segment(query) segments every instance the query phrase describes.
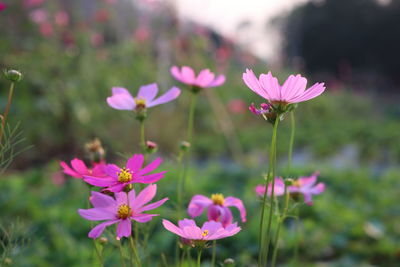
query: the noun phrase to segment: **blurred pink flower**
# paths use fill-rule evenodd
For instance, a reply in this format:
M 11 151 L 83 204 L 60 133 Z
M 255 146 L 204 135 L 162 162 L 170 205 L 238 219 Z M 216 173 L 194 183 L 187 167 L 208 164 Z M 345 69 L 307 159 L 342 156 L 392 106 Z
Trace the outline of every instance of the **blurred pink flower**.
M 104 42 L 104 37 L 103 35 L 98 33 L 93 33 L 95 34 L 92 34 L 90 39 L 92 46 L 97 47 L 103 44 Z
M 60 27 L 64 27 L 68 25 L 69 21 L 69 16 L 67 12 L 65 11 L 60 11 L 55 14 L 55 23 Z
M 141 223 L 146 223 L 159 214 L 147 214 L 142 212 L 157 208 L 166 202 L 168 198 L 146 205 L 150 201 L 154 198 L 157 190 L 157 185 L 149 185 L 136 196 L 135 194 L 135 190 L 131 190 L 128 194 L 124 192 L 115 193 L 115 199 L 112 197 L 98 192 L 92 191 L 90 201 L 95 208 L 89 209 L 79 209 L 78 212 L 83 218 L 93 221 L 104 221 L 93 228 L 88 235 L 91 238 L 96 238 L 100 236 L 106 227 L 117 223 L 117 239 L 124 237 L 129 237 L 131 234 L 131 220 Z
M 140 87 L 137 96 L 135 97 L 132 96 L 127 89 L 119 87 L 112 87 L 112 96 L 107 98 L 107 102 L 109 106 L 115 109 L 122 110 L 131 110 L 148 108 L 169 102 L 175 99 L 179 96 L 181 92 L 179 88 L 173 87 L 168 91 L 159 97 L 155 98 L 158 92 L 158 87 L 156 83 L 152 84 L 146 85 Z
M 1 2 L 0 3 L 0 11 L 1 11 L 7 8 L 7 5 L 5 3 Z
M 51 23 L 47 22 L 44 22 L 40 24 L 40 34 L 41 32 L 42 36 L 47 37 L 51 36 L 53 33 L 53 27 Z
M 233 99 L 228 102 L 228 109 L 231 113 L 238 114 L 244 113 L 246 109 L 246 104 L 243 100 L 239 99 Z
M 285 185 L 282 179 L 283 178 L 275 178 L 274 191 L 274 195 L 276 196 L 280 196 L 284 194 Z M 265 185 L 258 185 L 255 187 L 255 191 L 258 196 L 263 197 L 265 192 Z M 272 193 L 272 185 L 271 182 L 268 186 L 267 196 L 269 196 L 270 197 Z
M 163 178 L 166 171 L 145 175 L 146 174 L 153 171 L 161 164 L 162 160 L 161 158 L 158 158 L 143 168 L 142 167 L 144 160 L 144 156 L 141 154 L 135 154 L 128 160 L 125 167 L 121 168 L 114 164 L 107 164 L 104 169 L 105 177 L 97 177 L 93 174 L 89 175 L 84 175 L 84 181 L 92 185 L 102 187 L 106 190 L 113 192 L 120 192 L 128 185 L 135 183 L 142 183 L 147 184 L 154 183 Z
M 196 76 L 192 68 L 187 66 L 183 66 L 180 70 L 177 66 L 173 66 L 170 70 L 171 73 L 174 78 L 183 83 L 192 86 L 200 88 L 216 87 L 222 85 L 225 81 L 225 75 L 219 75 L 215 78 L 215 74 L 208 69 L 204 69 L 200 71 L 196 78 Z
M 32 7 L 40 5 L 43 3 L 44 3 L 45 0 L 24 0 L 23 5 L 25 7 Z
M 134 35 L 134 39 L 140 42 L 142 42 L 147 41 L 150 37 L 150 30 L 145 26 L 140 26 L 135 30 Z
M 193 244 L 193 242 L 203 242 L 220 239 L 232 236 L 238 233 L 241 229 L 236 223 L 230 224 L 225 227 L 219 222 L 211 221 L 205 222 L 201 228 L 196 225 L 195 221 L 188 219 L 179 220 L 178 227 L 169 221 L 163 218 L 163 226 L 169 231 L 179 236 L 183 239 L 185 243 Z
M 242 222 L 246 222 L 246 211 L 242 201 L 240 199 L 233 197 L 228 197 L 224 198 L 223 194 L 212 194 L 211 199 L 205 196 L 201 195 L 195 195 L 191 200 L 188 207 L 188 213 L 192 218 L 197 217 L 201 215 L 204 209 L 207 209 L 208 220 L 219 221 L 225 226 L 231 224 L 233 219 L 232 213 L 228 207 L 236 207 L 240 212 Z
M 95 21 L 100 23 L 101 22 L 105 22 L 109 20 L 110 16 L 109 11 L 106 9 L 100 9 L 96 11 L 94 15 L 94 19 Z
M 301 177 L 293 182 L 291 186 L 288 187 L 288 191 L 292 194 L 301 193 L 304 197 L 304 202 L 309 205 L 312 205 L 312 195 L 317 195 L 323 193 L 325 190 L 325 185 L 324 183 L 320 183 L 316 184 L 318 174 L 320 173 L 316 172 L 311 175 L 312 176 L 306 177 Z
M 66 181 L 65 177 L 61 171 L 58 171 L 56 172 L 51 175 L 51 179 L 54 185 L 58 186 L 62 186 L 65 182 Z
M 261 74 L 258 80 L 251 69 L 246 69 L 246 71 L 243 75 L 243 79 L 246 85 L 253 91 L 261 96 L 267 100 L 272 104 L 288 104 L 297 103 L 309 100 L 318 96 L 324 92 L 325 88 L 324 83 L 317 83 L 313 85 L 313 86 L 306 90 L 307 79 L 298 74 L 295 76 L 291 74 L 282 86 L 279 85 L 277 78 L 272 76 L 271 72 L 268 72 L 268 74 Z
M 46 22 L 48 19 L 48 13 L 45 9 L 41 8 L 33 10 L 29 14 L 29 16 L 32 21 L 38 24 L 40 24 Z
M 92 175 L 97 177 L 101 177 L 104 176 L 104 169 L 106 165 L 104 163 L 96 164 L 94 165 L 93 169 L 88 168 L 85 163 L 81 160 L 77 158 L 75 158 L 70 162 L 71 166 L 71 167 L 65 162 L 64 161 L 60 162 L 61 167 L 63 168 L 63 172 L 68 175 L 75 178 L 79 178 L 82 179 L 84 175 Z

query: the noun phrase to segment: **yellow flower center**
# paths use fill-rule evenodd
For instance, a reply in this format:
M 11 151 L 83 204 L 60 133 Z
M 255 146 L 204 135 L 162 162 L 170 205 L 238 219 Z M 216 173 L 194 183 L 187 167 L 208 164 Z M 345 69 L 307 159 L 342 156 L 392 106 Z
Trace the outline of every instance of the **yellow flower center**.
M 146 100 L 144 99 L 135 98 L 136 109 L 137 108 L 146 108 Z
M 292 185 L 296 187 L 301 187 L 302 184 L 301 183 L 299 180 L 296 180 L 292 182 Z
M 202 233 L 203 238 L 204 237 L 208 235 L 209 231 L 208 230 L 204 230 Z
M 118 212 L 117 217 L 120 219 L 126 219 L 131 216 L 132 211 L 130 207 L 128 205 L 124 204 L 123 204 L 118 207 Z
M 224 198 L 223 194 L 217 193 L 219 194 L 213 194 L 211 195 L 211 199 L 215 205 L 220 205 L 221 207 L 224 203 Z
M 118 174 L 118 181 L 122 183 L 130 182 L 132 179 L 132 174 L 129 169 L 125 168 L 122 168 Z

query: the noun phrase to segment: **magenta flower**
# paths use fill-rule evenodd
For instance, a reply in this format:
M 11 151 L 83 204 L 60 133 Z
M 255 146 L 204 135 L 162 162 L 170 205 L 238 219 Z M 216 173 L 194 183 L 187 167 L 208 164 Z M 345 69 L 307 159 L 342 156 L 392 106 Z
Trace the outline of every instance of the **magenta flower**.
M 296 194 L 301 193 L 304 197 L 304 202 L 309 205 L 312 205 L 312 195 L 317 195 L 323 193 L 325 189 L 325 185 L 324 183 L 320 183 L 316 184 L 318 174 L 320 173 L 316 172 L 309 177 L 301 177 L 293 182 L 291 186 L 288 187 L 288 191 L 292 194 Z
M 142 212 L 157 208 L 166 202 L 168 198 L 146 205 L 150 201 L 154 198 L 157 190 L 157 185 L 149 185 L 136 196 L 134 190 L 132 190 L 128 193 L 122 192 L 115 194 L 115 199 L 112 197 L 98 192 L 92 191 L 90 201 L 94 207 L 90 209 L 79 209 L 78 212 L 83 218 L 93 221 L 104 221 L 93 228 L 88 235 L 91 238 L 96 238 L 100 236 L 106 227 L 116 223 L 118 223 L 117 230 L 117 238 L 128 237 L 131 235 L 131 219 L 140 223 L 146 223 L 159 214 L 147 214 Z
M 260 104 L 260 108 L 257 109 L 254 104 L 253 102 L 249 107 L 249 109 L 253 114 L 258 115 L 263 115 L 268 113 L 271 112 L 271 105 L 266 103 L 264 103 Z
M 204 69 L 200 71 L 196 78 L 195 73 L 192 68 L 187 66 L 183 66 L 180 70 L 177 66 L 173 66 L 170 70 L 171 73 L 174 78 L 183 83 L 193 87 L 202 88 L 216 87 L 222 85 L 225 81 L 225 75 L 219 75 L 215 78 L 215 74 L 208 69 Z
M 227 237 L 232 236 L 238 233 L 242 229 L 236 225 L 238 223 L 230 224 L 225 227 L 219 222 L 211 221 L 205 222 L 201 228 L 197 226 L 194 220 L 188 219 L 179 220 L 178 227 L 169 221 L 163 218 L 163 224 L 166 229 L 171 232 L 181 237 L 185 244 L 189 244 L 193 246 L 198 242 L 203 242 L 220 239 Z
M 175 99 L 180 95 L 181 91 L 178 87 L 173 87 L 165 93 L 157 98 L 158 88 L 157 84 L 153 83 L 148 85 L 141 86 L 138 93 L 136 97 L 132 96 L 127 89 L 120 87 L 112 87 L 112 96 L 107 98 L 107 102 L 109 106 L 115 109 L 122 110 L 133 110 L 149 108 L 151 107 L 169 102 Z
M 200 216 L 205 208 L 207 208 L 207 213 L 208 219 L 214 221 L 221 222 L 223 226 L 231 225 L 233 218 L 232 213 L 228 207 L 235 206 L 240 212 L 242 222 L 246 222 L 246 211 L 242 201 L 240 199 L 233 197 L 228 197 L 224 198 L 223 194 L 212 194 L 211 199 L 205 196 L 201 195 L 195 195 L 191 200 L 188 207 L 188 213 L 192 218 Z
M 5 3 L 1 2 L 0 3 L 0 11 L 1 11 L 7 8 L 7 5 Z
M 102 177 L 105 175 L 104 172 L 105 164 L 103 163 L 95 164 L 93 168 L 91 169 L 87 167 L 83 161 L 77 158 L 75 158 L 70 162 L 71 166 L 71 167 L 65 162 L 64 161 L 60 162 L 61 167 L 62 167 L 65 174 L 75 178 L 79 178 L 81 179 L 86 175 L 92 175 L 98 177 Z
M 297 76 L 290 75 L 283 85 L 279 85 L 278 80 L 269 72 L 266 74 L 261 74 L 258 80 L 252 70 L 246 69 L 246 73 L 243 73 L 243 79 L 246 85 L 253 91 L 270 102 L 272 104 L 292 104 L 306 101 L 316 97 L 323 93 L 325 89 L 324 83 L 317 83 L 308 89 L 306 91 L 307 79 L 298 74 Z
M 161 164 L 162 160 L 161 158 L 158 158 L 143 168 L 142 167 L 144 160 L 144 156 L 141 154 L 135 154 L 128 160 L 125 167 L 121 168 L 113 164 L 107 164 L 104 169 L 105 177 L 97 177 L 93 175 L 84 175 L 84 181 L 92 185 L 102 187 L 106 190 L 113 192 L 120 192 L 128 185 L 134 183 L 142 183 L 147 184 L 154 183 L 161 179 L 166 171 L 150 174 L 146 174 L 153 171 Z
M 274 191 L 274 196 L 280 196 L 284 194 L 285 186 L 284 182 L 282 178 L 275 178 Z M 265 185 L 258 185 L 255 187 L 255 191 L 258 196 L 263 197 L 265 193 Z M 267 196 L 270 197 L 272 193 L 272 184 L 271 182 L 268 186 Z

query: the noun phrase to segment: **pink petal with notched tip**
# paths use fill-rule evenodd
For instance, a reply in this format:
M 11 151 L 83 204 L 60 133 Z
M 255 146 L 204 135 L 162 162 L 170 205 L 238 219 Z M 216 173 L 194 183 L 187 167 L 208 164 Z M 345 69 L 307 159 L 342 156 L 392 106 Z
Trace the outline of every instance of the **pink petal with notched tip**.
M 246 210 L 243 204 L 242 200 L 239 199 L 234 197 L 227 197 L 224 202 L 224 206 L 228 207 L 231 206 L 235 207 L 239 210 L 241 217 L 242 222 L 246 222 Z
M 181 237 L 185 238 L 185 235 L 182 230 L 175 225 L 169 221 L 165 219 L 163 219 L 162 223 L 165 228 L 169 231 L 175 234 L 176 234 Z
M 123 219 L 125 220 L 120 220 L 117 227 L 117 237 L 120 238 L 125 237 L 129 237 L 131 234 L 131 221 L 128 219 Z
M 142 176 L 138 179 L 133 182 L 140 183 L 146 183 L 144 184 L 154 183 L 158 181 L 164 177 L 164 173 L 166 173 L 166 171 L 163 171 L 161 172 L 148 175 Z
M 158 87 L 156 83 L 151 83 L 153 84 L 144 85 L 139 88 L 139 92 L 138 93 L 137 98 L 146 100 L 146 104 L 152 101 L 156 96 L 158 92 Z
M 205 69 L 201 71 L 200 72 L 197 77 L 194 83 L 196 85 L 200 87 L 206 87 L 213 81 L 215 76 L 214 73 L 210 72 L 210 70 L 209 69 Z
M 115 178 L 111 177 L 100 177 L 86 176 L 86 174 L 83 178 L 83 180 L 87 183 L 95 186 L 104 187 L 110 186 L 115 184 L 117 181 Z
M 213 203 L 212 200 L 205 196 L 201 195 L 197 195 L 193 196 L 189 204 L 187 212 L 188 212 L 189 216 L 193 218 L 201 215 L 204 209 L 209 206 Z
M 78 212 L 80 216 L 88 220 L 98 221 L 99 220 L 111 220 L 116 218 L 115 213 L 110 212 L 110 210 L 103 208 L 93 208 L 91 209 L 79 209 Z
M 125 88 L 121 87 L 113 87 L 112 90 L 112 95 L 123 94 L 131 96 L 130 92 Z
M 109 97 L 107 98 L 107 102 L 109 106 L 115 109 L 120 110 L 134 110 L 136 106 L 134 98 L 130 95 L 124 94 L 116 94 Z
M 225 76 L 221 74 L 222 75 L 218 75 L 211 83 L 206 86 L 207 87 L 216 87 L 222 85 L 225 81 Z
M 71 165 L 74 170 L 78 173 L 83 174 L 88 174 L 88 169 L 84 162 L 83 161 L 76 158 L 75 158 L 71 161 Z
M 303 94 L 306 88 L 307 83 L 307 79 L 299 75 L 293 76 L 295 75 L 290 75 L 283 85 L 281 89 L 281 92 L 282 100 L 287 101 L 289 101 L 294 98 Z
M 138 194 L 133 203 L 130 203 L 130 207 L 135 211 L 139 209 L 147 203 L 153 199 L 157 191 L 157 185 L 153 184 L 151 184 L 145 188 Z
M 119 192 L 123 191 L 124 187 L 130 183 L 118 183 L 116 184 L 111 186 L 104 189 L 103 188 L 103 192 L 105 190 L 116 193 Z M 132 181 L 131 183 L 133 183 Z
M 78 173 L 68 166 L 68 164 L 64 162 L 60 162 L 60 165 L 63 169 L 64 174 L 68 175 L 75 178 L 81 178 L 83 177 L 82 174 L 80 174 Z
M 106 226 L 108 226 L 116 223 L 120 220 L 110 220 L 112 221 L 107 221 L 99 224 L 96 226 L 89 232 L 88 237 L 91 238 L 98 238 L 103 232 Z
M 146 205 L 138 209 L 137 212 L 141 212 L 151 210 L 157 208 L 165 203 L 168 199 L 169 198 L 165 198 L 163 199 L 158 201 L 150 204 L 148 205 Z
M 262 88 L 259 82 L 259 81 L 254 74 L 252 70 L 248 69 L 247 68 L 245 73 L 243 73 L 243 80 L 244 82 L 252 91 L 266 99 L 270 99 L 270 97 L 268 93 L 263 89 Z
M 191 226 L 189 227 L 183 227 L 182 231 L 185 236 L 185 238 L 193 240 L 202 240 L 203 238 L 202 233 L 203 233 L 201 229 L 199 227 L 195 226 Z
M 196 227 L 196 225 L 195 221 L 191 219 L 186 219 L 186 218 L 182 220 L 179 220 L 178 224 L 179 228 L 183 228 L 182 229 L 185 227 Z
M 311 87 L 304 92 L 303 94 L 296 97 L 290 100 L 291 103 L 295 103 L 307 101 L 320 95 L 324 92 L 325 88 L 324 83 L 317 83 Z
M 259 80 L 261 87 L 264 92 L 264 94 L 268 96 L 267 100 L 271 101 L 275 101 L 274 100 L 278 101 L 282 99 L 281 96 L 281 88 L 276 77 L 272 76 L 271 72 L 268 72 L 268 74 L 261 74 Z
M 126 192 L 119 192 L 114 194 L 116 202 L 117 202 L 117 205 L 127 204 L 128 202 L 128 197 Z
M 175 100 L 180 95 L 181 91 L 180 89 L 176 87 L 173 87 L 165 93 L 159 97 L 155 99 L 147 104 L 147 107 L 151 107 L 169 102 Z
M 137 175 L 143 175 L 150 172 L 154 170 L 161 164 L 163 160 L 160 158 L 155 159 L 153 162 L 152 162 L 147 165 L 147 166 L 142 169 L 138 171 Z
M 181 69 L 181 77 L 184 82 L 188 84 L 194 84 L 196 78 L 193 69 L 187 66 L 183 66 Z
M 170 72 L 173 77 L 179 81 L 183 83 L 185 83 L 185 82 L 182 77 L 181 75 L 181 71 L 180 70 L 177 66 L 174 66 L 170 68 Z
M 112 206 L 116 206 L 117 204 L 115 200 L 115 199 L 110 196 L 100 193 L 101 192 L 92 191 L 91 194 L 90 201 L 95 208 L 104 208 Z
M 134 154 L 132 157 L 127 160 L 126 167 L 131 170 L 130 171 L 134 172 L 138 172 L 142 166 L 144 161 L 144 156 L 141 154 Z
M 104 170 L 106 166 L 106 164 L 100 163 L 101 164 L 97 164 L 92 170 L 92 175 L 96 177 L 101 177 L 105 176 Z
M 151 220 L 154 217 L 159 215 L 157 214 L 139 214 L 141 215 L 132 216 L 131 219 L 136 221 L 140 223 L 145 223 Z

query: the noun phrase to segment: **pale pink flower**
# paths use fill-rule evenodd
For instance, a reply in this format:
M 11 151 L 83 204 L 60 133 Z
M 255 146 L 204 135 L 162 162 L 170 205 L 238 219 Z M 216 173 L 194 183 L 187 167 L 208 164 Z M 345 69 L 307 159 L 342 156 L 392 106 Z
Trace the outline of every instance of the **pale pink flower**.
M 274 191 L 274 196 L 280 196 L 284 194 L 285 186 L 284 182 L 282 178 L 278 177 L 279 178 L 275 178 Z M 258 196 L 263 197 L 265 193 L 265 185 L 257 185 L 255 188 L 255 192 L 256 192 Z M 271 182 L 268 186 L 267 196 L 270 197 L 272 193 L 272 184 Z
M 90 38 L 90 43 L 91 41 L 92 46 L 97 47 L 103 44 L 104 42 L 104 36 L 102 34 L 98 33 L 93 33 Z
M 44 22 L 48 21 L 48 12 L 43 8 L 39 8 L 30 12 L 29 16 L 32 21 L 38 24 L 44 23 Z
M 166 229 L 171 232 L 181 237 L 186 244 L 196 242 L 203 242 L 220 239 L 232 236 L 238 233 L 242 229 L 236 225 L 238 223 L 230 224 L 225 227 L 219 222 L 211 221 L 205 222 L 201 228 L 197 226 L 194 220 L 188 219 L 179 220 L 178 227 L 169 221 L 163 218 L 163 224 Z
M 55 14 L 55 23 L 60 27 L 64 27 L 68 25 L 69 21 L 69 16 L 67 12 L 65 11 L 60 11 Z
M 148 174 L 153 171 L 161 164 L 162 160 L 161 158 L 158 158 L 146 166 L 142 167 L 144 160 L 144 156 L 141 154 L 136 154 L 128 159 L 125 167 L 121 168 L 114 164 L 107 164 L 104 169 L 105 177 L 97 177 L 93 174 L 89 175 L 84 175 L 84 181 L 92 185 L 102 187 L 106 190 L 113 192 L 120 192 L 128 185 L 135 183 L 142 183 L 147 184 L 154 183 L 163 178 L 166 171 L 163 171 L 158 173 Z
M 188 213 L 192 218 L 200 216 L 203 213 L 204 209 L 207 209 L 208 220 L 211 220 L 221 222 L 224 226 L 228 225 L 232 223 L 233 217 L 229 207 L 236 207 L 240 212 L 242 222 L 246 222 L 246 211 L 242 201 L 239 199 L 231 196 L 224 198 L 223 194 L 212 194 L 211 198 L 201 195 L 197 195 L 193 196 L 189 204 L 188 209 Z
M 306 177 L 301 177 L 293 182 L 291 186 L 288 187 L 288 191 L 292 194 L 301 193 L 304 197 L 304 202 L 309 205 L 312 205 L 312 195 L 317 195 L 323 193 L 325 190 L 325 184 L 320 182 L 321 183 L 316 184 L 318 174 L 320 173 L 316 172 L 311 175 L 312 176 Z
M 246 71 L 243 75 L 243 79 L 246 85 L 253 91 L 267 100 L 272 104 L 290 104 L 297 103 L 309 100 L 318 96 L 324 92 L 325 88 L 324 83 L 317 83 L 313 85 L 313 86 L 306 90 L 307 79 L 298 74 L 295 76 L 291 74 L 281 87 L 277 79 L 269 72 L 266 74 L 261 74 L 258 80 L 251 69 L 246 69 Z
M 104 169 L 106 165 L 104 163 L 94 164 L 94 166 L 92 169 L 87 167 L 85 163 L 81 160 L 77 158 L 75 158 L 70 162 L 71 166 L 71 167 L 65 162 L 64 161 L 60 162 L 61 167 L 63 168 L 63 172 L 68 175 L 75 178 L 79 178 L 82 179 L 84 175 L 92 175 L 97 177 L 101 177 L 104 176 Z
M 115 199 L 112 197 L 98 192 L 92 191 L 90 201 L 95 208 L 89 209 L 79 209 L 78 212 L 83 218 L 93 221 L 104 221 L 93 228 L 88 235 L 91 238 L 95 238 L 99 237 L 107 226 L 117 223 L 117 238 L 128 237 L 131 235 L 131 221 L 133 220 L 140 223 L 146 223 L 159 214 L 147 214 L 142 212 L 157 208 L 166 202 L 168 198 L 146 205 L 150 201 L 154 198 L 157 190 L 157 185 L 149 185 L 136 196 L 135 194 L 135 190 L 131 190 L 128 194 L 124 192 L 115 193 Z
M 115 109 L 122 110 L 131 110 L 148 108 L 169 102 L 175 99 L 180 95 L 181 91 L 178 87 L 173 87 L 165 93 L 157 98 L 158 88 L 157 84 L 153 83 L 148 85 L 141 86 L 138 93 L 136 97 L 132 96 L 127 89 L 120 87 L 112 87 L 112 96 L 107 98 L 107 102 L 109 106 Z
M 225 76 L 221 74 L 216 77 L 215 78 L 215 74 L 208 69 L 204 69 L 200 71 L 198 75 L 196 76 L 192 68 L 187 66 L 183 66 L 180 70 L 177 66 L 173 66 L 170 70 L 171 73 L 174 78 L 183 83 L 192 86 L 200 88 L 216 87 L 222 85 L 225 81 Z
M 40 24 L 39 28 L 40 32 L 43 35 L 41 36 L 47 37 L 51 36 L 53 33 L 53 27 L 51 23 L 47 22 L 44 22 Z

